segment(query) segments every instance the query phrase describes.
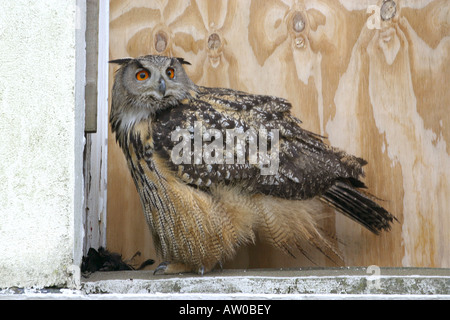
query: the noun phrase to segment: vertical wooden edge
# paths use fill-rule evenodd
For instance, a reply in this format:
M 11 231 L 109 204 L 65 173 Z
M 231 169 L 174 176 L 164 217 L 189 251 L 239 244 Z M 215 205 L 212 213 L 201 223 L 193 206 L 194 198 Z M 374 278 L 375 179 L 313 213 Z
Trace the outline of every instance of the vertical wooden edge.
M 99 1 L 87 1 L 97 3 L 97 30 L 95 33 L 97 48 L 95 58 L 95 76 L 95 95 L 95 132 L 89 133 L 86 132 L 86 142 L 84 160 L 85 204 L 85 237 L 83 245 L 83 254 L 86 255 L 89 248 L 93 248 L 106 247 L 107 201 L 107 171 L 108 139 L 108 103 L 109 81 L 109 67 L 108 63 L 109 53 L 109 0 L 101 0 Z M 87 57 L 87 65 L 89 70 L 89 61 Z
M 86 80 L 85 101 L 86 105 L 85 118 L 85 133 L 95 133 L 97 130 L 97 110 L 98 62 L 99 34 L 99 2 L 96 0 L 87 0 L 86 27 Z

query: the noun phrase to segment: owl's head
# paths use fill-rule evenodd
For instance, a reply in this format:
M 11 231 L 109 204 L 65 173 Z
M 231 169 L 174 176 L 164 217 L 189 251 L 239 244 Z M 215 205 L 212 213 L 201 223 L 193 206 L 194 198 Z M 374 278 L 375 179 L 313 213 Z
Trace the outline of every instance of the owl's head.
M 175 58 L 160 56 L 149 55 L 137 58 L 127 58 L 109 61 L 121 65 L 117 71 L 112 92 L 112 116 L 122 112 L 124 117 L 131 117 L 134 123 L 144 116 L 154 115 L 157 111 L 179 104 L 183 100 L 190 97 L 193 91 L 195 91 L 195 86 L 186 73 L 182 65 L 190 63 L 181 58 Z

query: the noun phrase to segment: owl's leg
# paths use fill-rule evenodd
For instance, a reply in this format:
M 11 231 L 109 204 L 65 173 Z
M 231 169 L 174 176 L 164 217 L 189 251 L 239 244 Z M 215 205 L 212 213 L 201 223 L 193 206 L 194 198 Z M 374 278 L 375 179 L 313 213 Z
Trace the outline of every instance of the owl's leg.
M 163 262 L 154 270 L 154 275 L 162 275 L 160 274 L 167 275 L 171 274 L 188 273 L 197 273 L 201 275 L 202 275 L 207 272 L 211 271 L 212 267 L 207 268 L 203 266 L 197 269 L 194 268 L 183 263 L 173 262 L 175 263 L 167 262 Z
M 154 270 L 154 275 L 163 274 L 173 274 L 190 272 L 192 270 L 186 266 L 186 265 L 182 263 L 177 263 L 163 262 Z

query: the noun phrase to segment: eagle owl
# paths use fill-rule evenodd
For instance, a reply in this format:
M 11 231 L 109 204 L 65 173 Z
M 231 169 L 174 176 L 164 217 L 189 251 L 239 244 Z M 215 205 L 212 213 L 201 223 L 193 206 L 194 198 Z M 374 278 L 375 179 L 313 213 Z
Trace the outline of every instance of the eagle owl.
M 205 273 L 233 256 L 240 245 L 253 243 L 257 236 L 290 255 L 300 252 L 306 255 L 305 246 L 313 246 L 334 260 L 340 256 L 317 226 L 325 205 L 330 205 L 376 234 L 389 229 L 394 217 L 374 201 L 370 195 L 362 190 L 365 186 L 361 179 L 366 161 L 325 144 L 320 136 L 300 128 L 301 121 L 290 114 L 291 105 L 287 100 L 273 96 L 255 95 L 229 89 L 197 86 L 188 77 L 182 65 L 190 63 L 181 58 L 148 55 L 137 58 L 128 58 L 110 61 L 119 65 L 112 90 L 111 127 L 124 154 L 138 193 L 157 250 L 164 260 L 154 272 L 165 274 L 185 272 Z

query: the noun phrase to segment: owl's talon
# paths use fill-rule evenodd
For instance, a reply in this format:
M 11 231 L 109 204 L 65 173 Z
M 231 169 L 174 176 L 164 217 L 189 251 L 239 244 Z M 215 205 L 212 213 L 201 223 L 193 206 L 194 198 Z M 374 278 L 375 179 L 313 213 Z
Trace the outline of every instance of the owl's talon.
M 198 271 L 198 274 L 202 276 L 203 276 L 205 271 L 205 267 L 203 266 L 201 266 Z
M 193 272 L 193 271 L 192 267 L 190 267 L 182 263 L 165 261 L 160 264 L 159 265 L 154 271 L 154 275 L 161 275 L 180 274 L 189 272 Z
M 155 270 L 153 274 L 156 275 L 161 274 L 165 274 L 166 272 L 166 270 L 169 264 L 169 262 L 163 262 L 158 265 L 158 266 Z

